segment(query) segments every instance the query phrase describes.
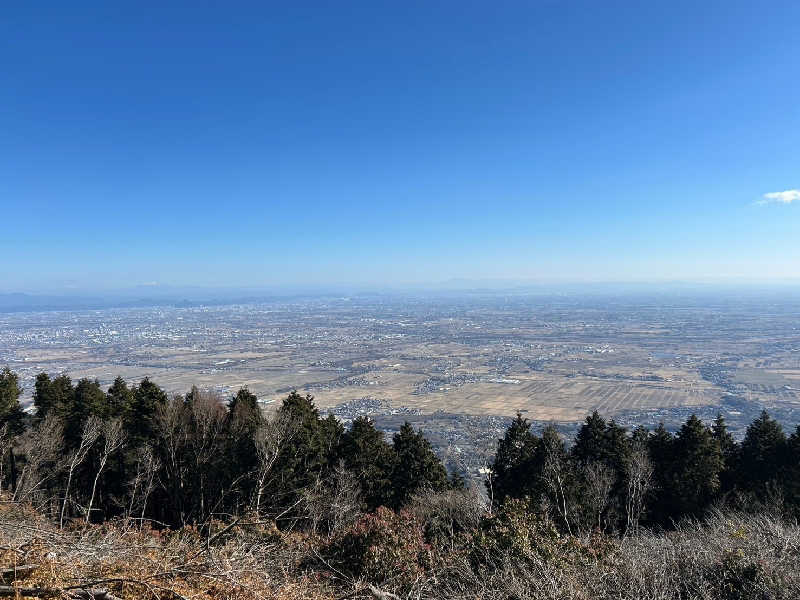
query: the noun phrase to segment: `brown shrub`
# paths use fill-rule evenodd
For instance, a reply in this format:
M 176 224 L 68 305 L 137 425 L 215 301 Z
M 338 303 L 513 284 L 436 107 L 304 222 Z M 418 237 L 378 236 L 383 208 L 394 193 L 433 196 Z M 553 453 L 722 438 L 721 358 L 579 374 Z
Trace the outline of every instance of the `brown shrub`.
M 423 576 L 430 563 L 430 547 L 425 543 L 422 523 L 411 513 L 407 511 L 395 512 L 388 508 L 380 507 L 375 512 L 363 516 L 350 529 L 327 545 L 324 553 L 331 558 L 330 564 L 335 566 L 337 570 L 355 580 L 364 579 L 372 583 L 381 584 L 391 583 L 394 587 L 402 587 Z

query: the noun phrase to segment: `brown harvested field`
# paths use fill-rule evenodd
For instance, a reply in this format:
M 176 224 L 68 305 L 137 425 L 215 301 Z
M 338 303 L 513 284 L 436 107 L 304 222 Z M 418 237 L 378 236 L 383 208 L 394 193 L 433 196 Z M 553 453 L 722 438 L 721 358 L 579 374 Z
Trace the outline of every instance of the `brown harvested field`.
M 512 415 L 520 411 L 531 419 L 567 421 L 581 419 L 593 409 L 610 416 L 621 410 L 666 408 L 713 404 L 719 400 L 720 392 L 707 383 L 697 380 L 688 384 L 683 380 L 673 382 L 625 381 L 553 375 L 525 374 L 508 374 L 506 378 L 518 380 L 518 384 L 482 382 L 467 383 L 424 394 L 415 393 L 417 386 L 429 377 L 420 368 L 408 369 L 401 363 L 388 359 L 368 365 L 375 369 L 358 376 L 341 377 L 341 373 L 309 368 L 303 369 L 249 364 L 227 369 L 201 369 L 194 366 L 147 367 L 97 366 L 75 370 L 71 374 L 74 378 L 87 377 L 108 383 L 118 374 L 132 383 L 148 376 L 170 392 L 179 393 L 188 391 L 192 385 L 231 391 L 246 386 L 266 401 L 280 400 L 286 393 L 275 391 L 295 389 L 312 394 L 321 408 L 329 407 L 361 397 L 373 397 L 389 401 L 393 406 L 414 408 L 426 413 L 440 411 L 480 415 Z M 225 360 L 222 354 L 203 358 Z
M 147 376 L 171 393 L 186 393 L 193 385 L 217 390 L 224 398 L 246 385 L 266 402 L 277 402 L 293 389 L 312 394 L 322 409 L 367 397 L 428 414 L 438 411 L 477 415 L 512 415 L 518 411 L 535 420 L 579 420 L 594 409 L 610 417 L 622 412 L 682 415 L 689 406 L 720 407 L 724 393 L 772 407 L 800 403 L 800 337 L 793 328 L 795 311 L 776 314 L 766 320 L 761 312 L 733 311 L 697 305 L 656 310 L 636 303 L 599 305 L 595 300 L 501 298 L 424 301 L 380 298 L 374 299 L 330 299 L 283 304 L 226 306 L 193 309 L 171 308 L 0 316 L 0 354 L 21 376 L 26 398 L 30 399 L 37 372 L 67 373 L 74 379 L 89 377 L 107 387 L 118 374 L 133 384 Z
M 194 385 L 218 390 L 224 395 L 246 386 L 268 403 L 280 400 L 291 388 L 312 394 L 322 409 L 367 396 L 388 401 L 392 406 L 416 409 L 425 413 L 440 411 L 480 415 L 512 415 L 519 411 L 536 420 L 577 421 L 593 410 L 609 415 L 626 410 L 663 409 L 717 403 L 722 391 L 700 378 L 697 372 L 677 366 L 653 363 L 637 344 L 618 345 L 615 353 L 597 353 L 580 346 L 553 344 L 523 353 L 488 339 L 485 343 L 384 341 L 379 344 L 362 344 L 347 351 L 317 343 L 306 346 L 266 340 L 249 349 L 228 342 L 202 346 L 138 346 L 123 363 L 85 348 L 34 351 L 27 353 L 32 369 L 53 370 L 66 362 L 72 378 L 89 377 L 107 385 L 118 375 L 133 383 L 147 376 L 172 393 L 185 393 Z M 545 355 L 550 366 L 546 372 L 532 370 L 525 355 Z M 505 361 L 507 366 L 498 374 L 497 361 Z M 781 374 L 768 374 L 774 379 L 781 379 Z
M 424 412 L 440 411 L 484 415 L 512 415 L 519 411 L 531 418 L 539 420 L 570 420 L 581 419 L 593 410 L 610 415 L 622 410 L 664 408 L 713 404 L 719 400 L 719 392 L 699 383 L 690 388 L 683 386 L 657 385 L 647 382 L 609 382 L 586 379 L 564 378 L 530 379 L 519 384 L 468 383 L 448 391 L 439 391 L 421 395 L 410 394 L 409 381 L 403 382 L 403 378 L 395 377 L 392 382 L 375 378 L 376 385 L 365 387 L 350 387 L 321 391 L 315 395 L 320 406 L 332 406 L 356 397 L 367 395 L 391 401 L 395 405 L 416 408 Z

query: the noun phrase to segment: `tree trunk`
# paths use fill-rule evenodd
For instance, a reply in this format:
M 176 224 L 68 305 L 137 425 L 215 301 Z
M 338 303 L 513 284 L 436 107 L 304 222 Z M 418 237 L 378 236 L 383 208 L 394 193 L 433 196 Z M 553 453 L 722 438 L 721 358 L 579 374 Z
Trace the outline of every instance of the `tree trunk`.
M 105 466 L 107 459 L 107 455 L 103 455 L 98 470 L 94 479 L 90 500 L 87 511 L 86 518 L 86 524 L 88 525 L 90 521 L 91 513 L 96 492 L 96 489 L 99 478 Z
M 17 469 L 15 456 L 12 448 L 10 446 L 9 450 L 10 468 L 11 484 L 11 488 L 14 493 L 16 493 L 17 485 Z
M 73 468 L 71 465 L 70 469 L 64 497 L 61 509 L 60 518 L 60 529 L 63 529 L 63 525 L 65 510 L 68 499 L 70 486 L 71 486 L 71 481 L 73 474 Z

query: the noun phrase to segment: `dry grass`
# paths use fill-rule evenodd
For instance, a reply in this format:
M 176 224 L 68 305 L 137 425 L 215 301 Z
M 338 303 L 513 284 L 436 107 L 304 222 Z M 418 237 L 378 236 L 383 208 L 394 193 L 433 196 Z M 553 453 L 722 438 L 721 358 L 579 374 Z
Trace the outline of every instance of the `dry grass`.
M 572 557 L 544 558 L 539 555 L 521 557 L 512 555 L 494 556 L 478 568 L 465 559 L 454 565 L 437 589 L 430 589 L 419 597 L 454 600 L 498 600 L 532 598 L 544 600 L 587 600 L 594 599 L 639 600 L 785 600 L 800 598 L 800 527 L 769 515 L 749 515 L 716 513 L 702 522 L 684 522 L 673 532 L 659 533 L 646 532 L 623 540 L 615 540 L 607 547 L 608 539 L 603 540 L 596 555 L 580 553 Z M 595 542 L 585 538 L 583 547 L 591 549 Z
M 625 600 L 780 600 L 800 597 L 800 527 L 769 515 L 715 514 L 701 522 L 685 522 L 672 532 L 647 532 L 621 540 L 605 537 L 563 538 L 556 536 L 534 540 L 535 553 L 488 551 L 469 538 L 459 547 L 441 548 L 434 563 L 412 582 L 399 586 L 384 585 L 399 598 L 441 600 L 509 600 L 513 599 L 570 600 L 608 599 Z M 87 527 L 81 523 L 61 532 L 29 507 L 5 503 L 0 506 L 0 562 L 3 567 L 34 563 L 40 567 L 13 585 L 59 589 L 104 587 L 120 598 L 223 600 L 266 599 L 270 600 L 375 598 L 368 583 L 343 576 L 321 552 L 323 541 L 305 534 L 280 532 L 269 524 L 248 522 L 244 519 L 225 525 L 216 522 L 204 533 L 188 528 L 177 531 L 159 531 L 130 522 Z
M 229 529 L 218 523 L 205 535 L 191 528 L 175 531 L 141 528 L 133 522 L 86 527 L 77 523 L 72 530 L 60 531 L 30 509 L 19 505 L 5 505 L 0 512 L 0 562 L 5 567 L 34 563 L 40 565 L 38 569 L 15 585 L 59 589 L 104 587 L 121 598 L 257 599 L 331 598 L 318 576 L 299 573 L 295 567 L 308 552 L 304 537 L 279 532 L 269 525 L 244 523 Z

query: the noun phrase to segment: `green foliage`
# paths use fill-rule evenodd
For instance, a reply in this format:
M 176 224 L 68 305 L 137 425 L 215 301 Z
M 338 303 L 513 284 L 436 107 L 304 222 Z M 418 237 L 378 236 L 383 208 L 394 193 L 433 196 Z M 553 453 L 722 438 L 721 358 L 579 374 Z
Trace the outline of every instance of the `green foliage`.
M 74 448 L 78 446 L 84 424 L 91 415 L 103 418 L 108 416 L 106 397 L 97 380 L 92 381 L 85 378 L 78 382 L 71 397 L 64 407 L 63 416 L 65 421 L 64 436 L 68 448 Z
M 626 484 L 626 467 L 632 447 L 632 440 L 625 428 L 618 425 L 612 420 L 607 423 L 595 412 L 586 421 L 579 431 L 570 452 L 571 456 L 576 463 L 577 471 L 576 493 L 581 497 L 594 499 L 594 506 L 585 503 L 576 510 L 584 527 L 591 523 L 592 527 L 600 527 L 605 521 L 621 525 L 621 507 L 625 504 Z M 607 497 L 603 503 L 602 492 L 607 492 Z M 644 433 L 640 432 L 636 435 L 642 438 Z
M 346 467 L 353 472 L 358 479 L 366 509 L 373 510 L 380 506 L 390 506 L 393 498 L 392 477 L 396 461 L 396 455 L 392 446 L 386 442 L 383 432 L 379 431 L 368 417 L 358 417 L 353 422 L 349 431 L 343 434 L 340 444 L 339 455 L 344 461 Z
M 608 425 L 605 437 L 605 452 L 604 459 L 606 463 L 614 472 L 619 479 L 621 477 L 631 449 L 630 439 L 626 428 L 617 424 L 615 421 L 611 420 Z
M 60 416 L 64 416 L 68 407 L 72 402 L 74 390 L 71 379 L 66 375 L 61 375 L 52 380 L 46 373 L 42 373 L 37 376 L 35 384 L 34 401 L 34 405 L 36 409 L 36 417 L 38 421 L 43 420 L 47 415 L 52 414 Z
M 784 431 L 778 422 L 771 418 L 767 412 L 763 411 L 759 417 L 752 422 L 748 428 L 740 449 L 740 461 L 738 473 L 740 485 L 761 499 L 765 497 L 767 490 L 767 484 L 778 479 L 784 466 L 787 447 L 787 441 Z
M 394 492 L 393 505 L 397 509 L 406 505 L 416 491 L 423 488 L 435 491 L 442 491 L 448 488 L 449 484 L 446 471 L 440 460 L 436 457 L 429 442 L 421 432 L 416 432 L 407 421 L 393 438 L 393 447 L 396 457 L 396 461 L 392 477 L 392 484 Z
M 22 391 L 19 385 L 19 380 L 17 375 L 7 367 L 0 371 L 0 427 L 7 425 L 10 432 L 14 434 L 18 434 L 22 432 L 24 414 L 19 403 L 19 398 Z
M 788 513 L 795 518 L 800 518 L 800 426 L 799 424 L 787 441 L 785 453 L 784 492 Z
M 216 513 L 239 514 L 258 508 L 259 514 L 273 516 L 287 530 L 320 522 L 322 506 L 333 516 L 325 522 L 350 523 L 355 512 L 387 506 L 396 511 L 413 504 L 419 510 L 419 497 L 436 498 L 437 505 L 423 511 L 428 539 L 452 546 L 463 544 L 456 539 L 469 531 L 455 521 L 468 522 L 454 498 L 467 487 L 458 473 L 449 476 L 424 435 L 406 422 L 389 443 L 368 418 L 356 419 L 347 432 L 335 417 L 321 418 L 312 397 L 292 392 L 283 402 L 274 421 L 262 414 L 257 397 L 244 387 L 225 403 L 212 394 L 193 388 L 186 397 L 171 397 L 147 378 L 132 389 L 119 377 L 105 393 L 96 381 L 82 379 L 74 385 L 68 376 L 37 375 L 34 390 L 35 416 L 27 419 L 19 408 L 19 379 L 7 368 L 0 373 L 0 424 L 13 424 L 12 433 L 19 436 L 28 422 L 34 426 L 25 439 L 18 438 L 3 461 L 2 483 L 14 488 L 22 470 L 28 484 L 40 481 L 39 499 L 63 497 L 65 456 L 74 456 L 86 419 L 99 416 L 101 424 L 120 417 L 126 442 L 104 458 L 105 434 L 101 434 L 74 470 L 69 512 L 78 517 L 86 502 L 82 490 L 97 490 L 92 509 L 107 517 L 125 514 L 153 517 L 171 526 L 203 522 Z M 548 537 L 536 528 L 543 524 L 560 534 L 628 530 L 643 525 L 672 526 L 686 516 L 702 517 L 713 503 L 744 497 L 743 506 L 757 508 L 771 502 L 793 516 L 800 514 L 800 428 L 787 439 L 780 425 L 765 412 L 752 423 L 742 444 L 736 444 L 720 415 L 710 428 L 692 415 L 674 436 L 661 425 L 651 433 L 640 427 L 632 433 L 594 412 L 581 427 L 570 449 L 554 426 L 544 428 L 541 439 L 531 432 L 530 423 L 518 414 L 499 441 L 487 487 L 495 507 L 510 506 L 497 512 L 496 528 L 510 519 L 533 519 L 516 524 L 539 540 Z M 502 537 L 502 527 L 493 531 L 495 547 L 524 554 L 534 548 L 526 538 Z M 51 440 L 65 439 L 56 454 L 34 456 L 44 440 L 35 437 L 38 430 L 49 431 Z M 273 450 L 263 444 L 267 435 L 283 436 Z M 513 501 L 524 499 L 529 515 L 520 515 Z M 330 489 L 343 496 L 325 505 Z M 348 485 L 336 486 L 336 471 L 343 475 Z M 266 474 L 258 476 L 265 457 L 269 462 Z
M 134 392 L 130 389 L 125 381 L 122 377 L 117 377 L 107 392 L 107 409 L 109 416 L 117 417 L 128 418 L 133 406 L 134 398 Z
M 249 391 L 247 387 L 243 387 L 238 391 L 236 395 L 232 397 L 228 404 L 228 410 L 232 417 L 244 420 L 250 422 L 254 425 L 257 425 L 260 415 L 257 398 L 254 394 Z
M 125 425 L 135 448 L 155 438 L 155 420 L 159 409 L 167 404 L 167 395 L 162 389 L 145 377 L 138 386 L 133 389 L 133 397 L 126 418 Z
M 713 438 L 719 446 L 723 462 L 723 467 L 720 473 L 720 497 L 732 491 L 735 485 L 735 475 L 738 468 L 739 454 L 739 449 L 732 435 L 728 430 L 724 417 L 719 413 L 713 424 L 711 429 Z
M 496 513 L 483 519 L 479 530 L 474 539 L 470 558 L 473 564 L 495 564 L 513 559 L 524 561 L 543 561 L 547 563 L 564 567 L 573 564 L 600 560 L 612 552 L 613 546 L 610 539 L 601 537 L 593 537 L 581 540 L 573 536 L 563 536 L 553 522 L 541 515 L 528 498 L 507 500 Z
M 529 499 L 508 498 L 495 514 L 485 518 L 475 539 L 475 558 L 485 560 L 483 555 L 502 556 L 510 555 L 514 557 L 530 559 L 535 555 L 549 559 L 556 555 L 555 546 L 561 536 L 557 528 L 549 521 L 544 520 Z
M 329 450 L 335 442 L 331 438 L 336 437 L 337 432 L 333 430 L 319 418 L 319 413 L 313 402 L 313 397 L 309 395 L 301 396 L 296 392 L 292 392 L 283 402 L 280 412 L 287 416 L 295 425 L 296 434 L 290 447 L 286 447 L 280 461 L 282 468 L 287 472 L 287 477 L 292 476 L 295 485 L 302 485 L 316 473 L 330 462 Z
M 571 452 L 574 458 L 581 463 L 585 464 L 594 461 L 608 459 L 608 447 L 607 426 L 605 421 L 596 410 L 586 420 L 579 430 L 572 447 Z
M 226 470 L 230 479 L 241 481 L 240 489 L 233 491 L 239 498 L 239 502 L 244 503 L 253 491 L 253 480 L 247 476 L 257 470 L 257 451 L 255 441 L 259 427 L 265 422 L 258 403 L 257 397 L 245 387 L 239 390 L 228 403 L 228 410 L 224 424 L 225 429 L 224 434 L 226 440 L 225 449 L 227 460 Z
M 341 425 L 334 421 L 320 419 L 319 413 L 310 395 L 302 396 L 294 390 L 283 402 L 278 413 L 290 422 L 293 432 L 292 443 L 282 447 L 275 465 L 275 485 L 271 488 L 272 502 L 287 507 L 294 505 L 302 496 L 302 490 L 329 472 L 335 463 L 335 450 L 342 432 Z M 293 510 L 284 515 L 286 519 L 293 519 L 297 516 Z
M 677 517 L 684 515 L 699 515 L 710 505 L 720 487 L 720 474 L 723 468 L 723 460 L 719 445 L 708 428 L 693 414 L 681 428 L 675 439 L 673 450 L 673 470 L 671 474 L 671 493 Z
M 724 459 L 728 462 L 732 460 L 736 452 L 736 443 L 733 437 L 728 430 L 725 420 L 720 412 L 717 416 L 711 429 L 713 438 L 718 444 Z
M 491 499 L 499 505 L 503 503 L 508 498 L 521 498 L 530 492 L 532 482 L 527 472 L 536 456 L 540 440 L 530 430 L 530 423 L 517 412 L 516 418 L 512 421 L 503 438 L 499 440 L 494 461 L 491 468 L 491 475 L 486 484 L 487 490 Z

